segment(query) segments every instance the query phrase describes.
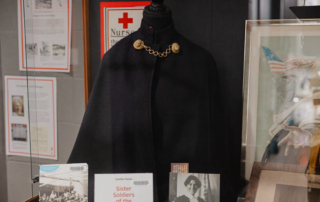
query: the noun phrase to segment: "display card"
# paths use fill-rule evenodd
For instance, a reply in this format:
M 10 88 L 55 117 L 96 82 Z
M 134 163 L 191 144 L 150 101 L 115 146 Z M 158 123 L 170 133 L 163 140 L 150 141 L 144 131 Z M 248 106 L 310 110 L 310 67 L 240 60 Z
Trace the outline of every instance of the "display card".
M 200 201 L 211 202 L 220 202 L 220 174 L 193 173 L 170 173 L 169 196 L 169 202 L 178 201 L 195 201 L 202 202 Z
M 113 202 L 148 202 L 153 201 L 153 174 L 95 174 L 95 202 L 106 202 L 104 201 Z
M 189 164 L 187 163 L 171 163 L 171 172 L 174 173 L 189 173 Z
M 39 201 L 59 201 L 88 202 L 88 165 L 84 163 L 81 164 L 68 164 L 46 165 L 40 165 L 39 190 Z

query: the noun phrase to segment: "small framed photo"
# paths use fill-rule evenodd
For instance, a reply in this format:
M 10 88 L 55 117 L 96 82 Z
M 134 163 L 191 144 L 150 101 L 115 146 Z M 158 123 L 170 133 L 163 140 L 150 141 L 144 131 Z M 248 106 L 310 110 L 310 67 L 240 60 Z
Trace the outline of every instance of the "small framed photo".
M 261 163 L 255 162 L 253 166 L 252 172 L 247 190 L 247 193 L 245 198 L 245 202 L 312 202 L 316 202 L 320 201 L 320 175 L 310 174 L 311 173 L 308 166 L 300 165 L 283 164 L 271 163 Z M 312 172 L 316 173 L 317 168 Z
M 169 197 L 169 202 L 188 202 L 192 201 L 205 202 L 220 202 L 220 174 L 215 174 L 193 173 L 170 173 Z

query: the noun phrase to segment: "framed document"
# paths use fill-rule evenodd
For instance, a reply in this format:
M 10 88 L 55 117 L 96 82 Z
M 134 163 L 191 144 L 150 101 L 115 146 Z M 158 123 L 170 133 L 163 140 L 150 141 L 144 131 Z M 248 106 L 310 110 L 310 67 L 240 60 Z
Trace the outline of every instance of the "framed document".
M 245 202 L 298 202 L 303 201 L 316 202 L 320 200 L 320 175 L 309 174 L 307 166 L 297 165 L 282 164 L 266 163 L 261 163 L 255 162 L 253 166 L 252 172 L 246 194 Z
M 106 51 L 110 49 L 111 47 L 123 38 L 138 30 L 140 26 L 143 15 L 143 11 L 145 6 L 150 5 L 151 1 L 140 1 L 136 2 L 100 2 L 100 13 L 101 17 L 100 19 L 101 25 L 100 29 L 101 33 L 101 59 Z
M 5 105 L 6 135 L 6 151 L 7 155 L 23 156 L 30 157 L 31 154 L 34 157 L 58 160 L 57 139 L 57 106 L 56 77 L 39 77 L 27 78 L 23 76 L 7 76 L 4 77 L 5 83 Z
M 317 133 L 320 121 L 319 107 L 320 93 L 320 25 L 319 20 L 307 20 L 303 21 L 295 20 L 266 20 L 262 21 L 247 21 L 246 26 L 246 37 L 244 71 L 244 91 L 242 152 L 242 175 L 249 179 L 254 161 L 263 162 L 287 163 L 301 165 L 307 165 L 309 160 L 309 150 L 320 144 L 320 139 Z M 303 154 L 302 147 L 310 149 Z
M 45 1 L 35 0 L 37 1 L 23 0 L 18 0 L 18 6 L 19 54 L 19 67 L 20 71 L 36 71 L 59 72 L 70 72 L 71 44 L 71 27 L 72 5 L 72 0 L 63 0 L 55 1 L 49 0 Z

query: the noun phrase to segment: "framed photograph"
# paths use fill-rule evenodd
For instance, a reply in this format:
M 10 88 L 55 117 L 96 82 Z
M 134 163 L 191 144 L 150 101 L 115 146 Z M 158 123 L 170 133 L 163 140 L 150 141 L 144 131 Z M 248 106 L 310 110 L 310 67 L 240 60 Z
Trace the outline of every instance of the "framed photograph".
M 215 174 L 193 173 L 170 173 L 169 198 L 169 202 L 186 202 L 190 201 L 207 202 L 220 202 L 220 174 Z
M 320 145 L 320 139 L 317 130 L 320 126 L 320 38 L 320 21 L 316 19 L 311 20 L 273 20 L 247 21 L 246 26 L 245 60 L 244 65 L 244 87 L 242 147 L 242 174 L 247 180 L 250 178 L 252 167 L 254 162 L 263 162 L 284 163 L 298 165 L 308 165 L 310 154 L 317 154 L 311 150 Z
M 308 174 L 308 166 L 284 164 L 266 163 L 255 162 L 253 166 L 252 172 L 247 190 L 247 193 L 245 198 L 245 202 L 303 202 L 307 201 L 312 202 L 316 202 L 320 201 L 320 175 Z

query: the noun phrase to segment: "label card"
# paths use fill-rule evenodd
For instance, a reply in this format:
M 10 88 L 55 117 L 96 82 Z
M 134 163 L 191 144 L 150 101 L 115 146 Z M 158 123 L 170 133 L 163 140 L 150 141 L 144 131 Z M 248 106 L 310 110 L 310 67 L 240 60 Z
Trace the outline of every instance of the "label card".
M 45 165 L 40 165 L 40 169 L 39 186 L 39 201 L 52 201 L 56 202 L 65 201 L 70 201 L 77 202 L 75 201 L 88 202 L 88 165 L 85 163 L 81 163 L 79 164 L 67 164 Z
M 189 173 L 189 163 L 171 163 L 171 172 L 174 173 Z
M 169 183 L 169 202 L 178 201 L 193 201 L 204 202 L 202 201 L 209 202 L 220 202 L 220 174 L 193 173 L 170 173 Z
M 153 174 L 95 174 L 95 202 L 106 202 L 104 201 L 113 202 L 148 202 L 153 201 Z

